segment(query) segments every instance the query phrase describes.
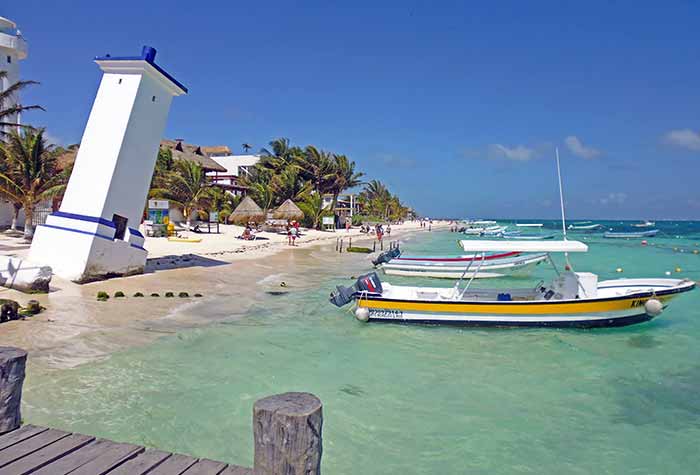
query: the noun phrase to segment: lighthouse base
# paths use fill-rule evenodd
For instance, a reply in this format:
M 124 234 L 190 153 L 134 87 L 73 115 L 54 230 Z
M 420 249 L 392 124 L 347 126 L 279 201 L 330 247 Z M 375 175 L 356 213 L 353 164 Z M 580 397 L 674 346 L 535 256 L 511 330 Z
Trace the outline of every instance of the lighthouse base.
M 143 238 L 137 230 L 128 230 L 124 239 L 114 239 L 115 229 L 110 221 L 104 220 L 93 222 L 66 223 L 66 220 L 77 221 L 74 219 L 55 214 L 48 217 L 46 225 L 38 225 L 33 238 L 29 258 L 33 262 L 51 266 L 54 274 L 77 283 L 84 283 L 113 277 L 143 273 L 148 253 L 143 247 Z

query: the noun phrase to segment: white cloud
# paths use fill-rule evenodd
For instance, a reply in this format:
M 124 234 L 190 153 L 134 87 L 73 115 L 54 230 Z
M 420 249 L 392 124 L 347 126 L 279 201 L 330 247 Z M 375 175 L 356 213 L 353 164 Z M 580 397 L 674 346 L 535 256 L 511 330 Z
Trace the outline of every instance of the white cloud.
M 50 133 L 46 132 L 44 132 L 43 136 L 46 141 L 50 144 L 56 145 L 57 146 L 61 146 L 63 145 L 63 141 L 59 138 Z
M 510 148 L 500 144 L 493 144 L 489 147 L 492 155 L 499 157 L 503 157 L 510 160 L 519 161 L 528 161 L 534 158 L 536 154 L 534 149 L 520 145 Z
M 601 154 L 600 150 L 590 147 L 585 146 L 579 138 L 575 136 L 567 136 L 564 141 L 569 150 L 576 156 L 586 159 L 593 159 L 599 157 Z
M 599 203 L 602 205 L 615 204 L 623 204 L 627 198 L 627 194 L 623 192 L 612 192 L 606 196 L 599 199 Z
M 694 151 L 700 151 L 700 133 L 694 131 L 690 129 L 679 129 L 667 132 L 664 136 L 664 141 L 668 144 Z

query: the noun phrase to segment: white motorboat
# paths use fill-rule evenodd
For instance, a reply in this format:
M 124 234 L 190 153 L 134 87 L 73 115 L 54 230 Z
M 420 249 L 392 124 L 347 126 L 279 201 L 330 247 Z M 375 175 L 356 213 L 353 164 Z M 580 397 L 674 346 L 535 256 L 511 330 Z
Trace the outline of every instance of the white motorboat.
M 655 226 L 657 224 L 653 221 L 646 220 L 641 223 L 637 223 L 631 225 L 634 227 L 639 228 L 650 228 Z
M 380 266 L 384 273 L 388 275 L 438 278 L 447 279 L 459 279 L 464 275 L 465 269 L 475 261 L 476 265 L 482 263 L 479 256 L 466 263 L 450 262 L 418 261 L 414 262 L 393 260 Z M 473 276 L 478 279 L 504 277 L 508 275 L 526 275 L 538 264 L 548 259 L 547 254 L 525 254 L 512 257 L 505 257 L 497 259 L 484 260 L 479 269 Z
M 506 326 L 571 327 L 609 327 L 631 325 L 649 320 L 661 314 L 671 299 L 696 287 L 695 282 L 684 279 L 654 278 L 606 280 L 599 282 L 597 274 L 555 269 L 557 276 L 548 284 L 538 283 L 532 288 L 471 289 L 474 274 L 481 271 L 475 261 L 469 280 L 462 286 L 463 278 L 452 288 L 391 285 L 381 281 L 376 273 L 361 276 L 352 287 L 339 287 L 331 296 L 331 302 L 340 307 L 354 300 L 358 304 L 354 314 L 358 320 L 376 322 L 439 324 L 452 324 L 478 326 Z M 526 252 L 569 253 L 587 251 L 587 245 L 577 241 L 460 241 L 465 251 L 480 252 Z M 463 277 L 469 274 L 466 268 Z

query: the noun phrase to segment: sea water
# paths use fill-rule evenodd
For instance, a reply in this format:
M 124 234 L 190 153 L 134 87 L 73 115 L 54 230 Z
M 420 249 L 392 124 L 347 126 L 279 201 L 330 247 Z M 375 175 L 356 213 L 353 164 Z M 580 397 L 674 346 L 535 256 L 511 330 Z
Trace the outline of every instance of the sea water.
M 225 318 L 198 329 L 181 330 L 152 344 L 117 353 L 107 359 L 75 368 L 30 374 L 25 388 L 25 421 L 251 466 L 252 462 L 251 408 L 256 398 L 287 391 L 309 391 L 319 396 L 324 405 L 323 471 L 330 474 L 575 473 L 698 473 L 700 458 L 700 292 L 681 295 L 657 320 L 625 328 L 584 330 L 532 329 L 486 329 L 358 323 L 347 309 L 337 309 L 326 302 L 333 285 L 350 285 L 353 277 L 371 268 L 365 255 L 337 254 L 332 247 L 298 251 L 295 263 L 256 284 L 258 304 L 242 315 L 225 291 L 194 307 L 193 311 Z M 594 234 L 572 234 L 590 245 L 590 253 L 570 255 L 576 270 L 597 272 L 601 278 L 674 276 L 700 280 L 700 224 L 687 223 L 658 223 L 663 232 L 643 247 L 640 240 L 610 240 Z M 402 242 L 406 253 L 438 255 L 458 254 L 457 233 L 425 231 Z M 554 274 L 543 264 L 527 279 L 516 278 L 480 281 L 475 285 L 532 285 Z M 386 278 L 392 282 L 452 286 L 450 281 Z M 265 291 L 279 281 L 287 282 L 288 293 L 273 295 Z M 234 264 L 216 273 L 232 273 L 245 271 L 245 264 Z

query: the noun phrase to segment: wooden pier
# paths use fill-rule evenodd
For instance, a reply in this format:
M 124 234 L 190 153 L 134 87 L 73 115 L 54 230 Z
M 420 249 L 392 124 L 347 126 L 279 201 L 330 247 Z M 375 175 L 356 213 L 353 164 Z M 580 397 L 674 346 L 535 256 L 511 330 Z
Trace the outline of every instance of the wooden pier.
M 318 398 L 308 393 L 288 393 L 267 397 L 257 401 L 253 406 L 254 467 L 250 468 L 153 449 L 127 443 L 116 442 L 96 437 L 28 424 L 20 426 L 20 404 L 27 353 L 21 349 L 0 347 L 0 439 L 0 475 L 106 475 L 300 475 L 319 475 L 322 450 L 322 405 Z

